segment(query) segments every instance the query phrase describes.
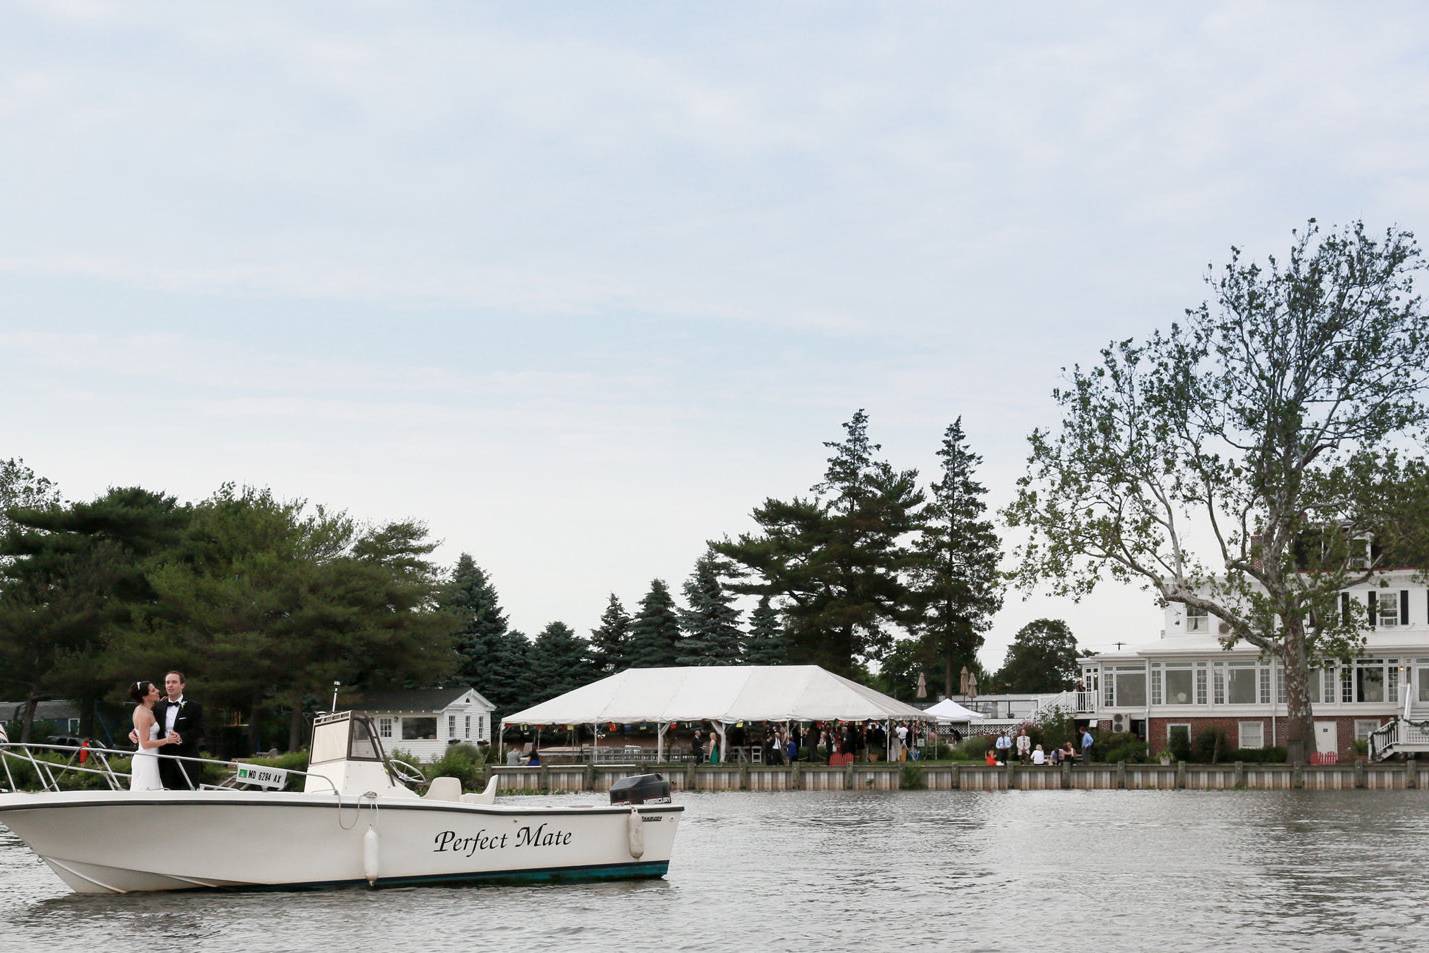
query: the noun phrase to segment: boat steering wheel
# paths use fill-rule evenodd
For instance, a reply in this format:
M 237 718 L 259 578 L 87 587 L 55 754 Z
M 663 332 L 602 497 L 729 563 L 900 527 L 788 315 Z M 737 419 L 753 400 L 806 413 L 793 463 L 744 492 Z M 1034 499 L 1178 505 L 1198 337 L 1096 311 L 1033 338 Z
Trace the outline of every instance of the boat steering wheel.
M 388 759 L 387 765 L 393 776 L 399 780 L 408 784 L 417 785 L 424 784 L 427 780 L 422 772 L 417 767 L 402 761 L 394 759 Z

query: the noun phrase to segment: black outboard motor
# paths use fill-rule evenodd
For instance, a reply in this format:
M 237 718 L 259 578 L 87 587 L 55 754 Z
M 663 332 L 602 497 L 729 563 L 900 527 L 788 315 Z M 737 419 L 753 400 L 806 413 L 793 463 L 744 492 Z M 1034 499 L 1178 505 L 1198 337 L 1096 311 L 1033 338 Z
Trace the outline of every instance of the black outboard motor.
M 615 782 L 610 789 L 610 803 L 635 805 L 642 804 L 660 804 L 671 803 L 670 790 L 670 783 L 659 774 L 646 774 L 622 778 Z

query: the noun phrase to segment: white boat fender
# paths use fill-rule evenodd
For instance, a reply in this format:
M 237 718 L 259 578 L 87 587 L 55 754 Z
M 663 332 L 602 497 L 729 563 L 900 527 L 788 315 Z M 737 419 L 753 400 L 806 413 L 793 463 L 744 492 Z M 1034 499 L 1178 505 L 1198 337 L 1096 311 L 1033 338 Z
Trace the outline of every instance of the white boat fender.
M 643 827 L 642 819 L 636 807 L 632 806 L 628 818 L 628 845 L 631 856 L 636 859 L 640 859 L 645 851 Z
M 379 875 L 379 837 L 374 827 L 369 827 L 363 837 L 363 868 L 364 874 L 370 886 L 374 886 Z

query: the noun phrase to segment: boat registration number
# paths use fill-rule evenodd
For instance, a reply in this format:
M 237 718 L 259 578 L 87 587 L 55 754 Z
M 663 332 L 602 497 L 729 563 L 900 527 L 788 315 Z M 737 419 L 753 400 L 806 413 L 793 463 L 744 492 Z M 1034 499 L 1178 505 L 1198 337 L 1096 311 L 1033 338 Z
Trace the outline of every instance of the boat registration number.
M 239 764 L 237 768 L 236 781 L 246 785 L 272 789 L 281 789 L 287 784 L 288 770 L 264 766 Z

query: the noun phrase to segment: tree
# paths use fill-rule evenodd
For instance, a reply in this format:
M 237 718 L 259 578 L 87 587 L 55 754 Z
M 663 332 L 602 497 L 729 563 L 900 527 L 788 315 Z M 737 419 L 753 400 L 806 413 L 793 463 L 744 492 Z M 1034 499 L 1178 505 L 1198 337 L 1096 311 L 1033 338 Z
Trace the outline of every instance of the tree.
M 985 489 L 972 475 L 982 458 L 968 449 L 959 418 L 947 428 L 938 455 L 942 461 L 942 477 L 931 487 L 931 499 L 924 512 L 922 533 L 914 544 L 917 558 L 913 574 L 918 616 L 915 629 L 942 670 L 944 696 L 953 696 L 962 667 L 973 665 L 984 638 L 982 634 L 1002 604 L 999 541 L 990 521 L 983 518 Z
M 495 707 L 492 717 L 493 724 L 499 724 L 502 718 L 535 703 L 536 686 L 531 674 L 531 640 L 522 631 L 513 629 L 505 634 L 500 643 L 498 652 L 494 660 L 490 679 L 485 684 L 490 688 L 490 695 L 483 686 L 482 693 Z
M 726 592 L 720 581 L 722 562 L 714 553 L 706 553 L 697 560 L 694 571 L 682 588 L 689 608 L 680 612 L 686 637 L 680 643 L 677 662 L 682 665 L 739 665 L 742 632 L 739 627 L 740 612 L 733 607 L 734 597 Z
M 462 552 L 447 584 L 442 589 L 438 599 L 438 606 L 458 619 L 457 651 L 460 658 L 459 678 L 486 694 L 490 687 L 495 660 L 501 650 L 501 644 L 507 630 L 507 618 L 500 606 L 497 592 L 488 575 L 469 554 Z
M 18 457 L 0 461 L 0 540 L 13 526 L 9 513 L 13 510 L 50 511 L 60 506 L 59 488 L 48 479 L 38 475 Z M 0 556 L 1 560 L 9 557 Z
M 1424 389 L 1429 370 L 1429 319 L 1413 286 L 1424 259 L 1411 233 L 1393 228 L 1373 239 L 1360 223 L 1326 234 L 1313 222 L 1294 236 L 1286 262 L 1248 263 L 1234 247 L 1224 271 L 1206 277 L 1214 302 L 1186 311 L 1186 320 L 1140 345 L 1130 340 L 1110 344 L 1092 369 L 1073 368 L 1054 395 L 1064 414 L 1058 433 L 1033 432 L 1029 466 L 1006 518 L 1031 534 L 1019 551 L 1019 580 L 1026 586 L 1048 578 L 1060 594 L 1082 595 L 1102 577 L 1138 582 L 1160 599 L 1207 611 L 1227 624 L 1226 647 L 1247 641 L 1281 662 L 1285 677 L 1287 745 L 1292 761 L 1302 761 L 1313 743 L 1309 675 L 1316 657 L 1354 651 L 1366 621 L 1363 613 L 1340 613 L 1337 593 L 1372 578 L 1387 553 L 1423 553 L 1424 519 L 1411 510 L 1425 481 L 1422 460 L 1404 457 L 1403 446 L 1429 422 Z M 1364 543 L 1371 536 L 1381 546 L 1372 554 Z
M 631 627 L 631 634 L 627 660 L 631 667 L 659 667 L 677 665 L 680 637 L 680 628 L 673 598 L 665 582 L 657 578 L 652 580 L 649 592 L 643 597 Z
M 1024 693 L 1055 693 L 1073 688 L 1078 675 L 1078 650 L 1076 640 L 1064 621 L 1043 618 L 1035 620 L 1025 625 L 1018 631 L 1009 647 L 1002 667 L 992 679 L 997 691 Z
M 763 595 L 750 615 L 749 633 L 745 642 L 744 663 L 752 665 L 781 665 L 785 663 L 786 653 L 783 628 L 777 611 L 772 607 L 769 595 Z
M 558 621 L 548 624 L 537 637 L 530 650 L 530 667 L 535 688 L 532 704 L 537 704 L 589 683 L 592 674 L 585 641 L 579 638 L 569 626 Z
M 609 675 L 629 667 L 626 660 L 631 634 L 631 618 L 616 595 L 612 592 L 607 606 L 600 619 L 600 625 L 591 632 L 590 649 L 593 668 L 597 675 Z
M 27 736 L 37 702 L 64 694 L 80 701 L 83 733 L 93 732 L 93 703 L 114 686 L 103 661 L 114 634 L 142 618 L 155 597 L 143 567 L 175 544 L 191 514 L 172 497 L 133 487 L 113 488 L 91 502 L 60 505 L 43 492 L 40 507 L 7 509 L 8 529 L 0 543 L 0 577 L 4 578 L 0 609 L 0 677 L 25 693 L 27 699 L 22 736 Z
M 861 408 L 844 426 L 845 440 L 823 444 L 832 451 L 823 481 L 812 488 L 813 499 L 767 500 L 752 513 L 763 532 L 711 543 L 711 548 L 737 565 L 731 587 L 736 592 L 778 597 L 786 624 L 786 641 L 791 662 L 820 664 L 840 674 L 851 675 L 862 660 L 879 660 L 892 644 L 891 625 L 908 621 L 910 596 L 902 578 L 912 559 L 903 539 L 919 527 L 919 509 L 923 501 L 915 470 L 898 471 L 875 456 L 882 447 L 869 440 L 867 415 Z

